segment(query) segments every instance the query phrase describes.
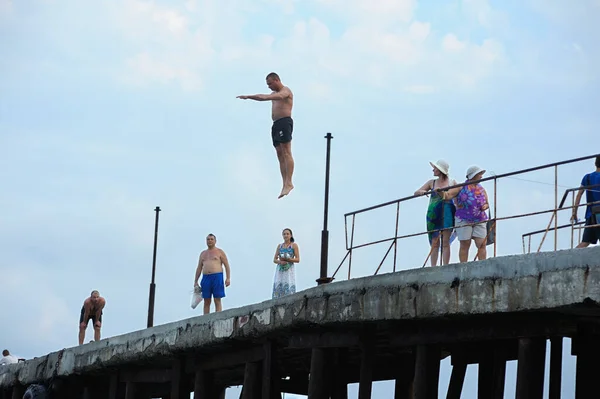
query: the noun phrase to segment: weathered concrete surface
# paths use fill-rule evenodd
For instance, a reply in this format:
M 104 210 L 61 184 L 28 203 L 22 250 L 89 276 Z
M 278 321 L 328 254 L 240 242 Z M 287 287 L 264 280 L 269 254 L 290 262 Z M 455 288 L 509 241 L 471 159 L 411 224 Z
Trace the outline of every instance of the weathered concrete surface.
M 499 257 L 483 261 L 432 268 L 410 270 L 338 282 L 309 289 L 287 297 L 184 320 L 105 339 L 101 341 L 71 348 L 61 351 L 63 356 L 56 373 L 62 377 L 156 358 L 183 351 L 196 350 L 230 342 L 249 339 L 290 328 L 313 324 L 326 325 L 341 323 L 384 320 L 427 319 L 457 315 L 475 315 L 562 308 L 591 301 L 600 303 L 600 247 L 546 253 Z M 0 368 L 0 387 L 11 386 L 16 380 L 25 385 L 48 380 L 53 375 L 59 351 L 27 362 Z

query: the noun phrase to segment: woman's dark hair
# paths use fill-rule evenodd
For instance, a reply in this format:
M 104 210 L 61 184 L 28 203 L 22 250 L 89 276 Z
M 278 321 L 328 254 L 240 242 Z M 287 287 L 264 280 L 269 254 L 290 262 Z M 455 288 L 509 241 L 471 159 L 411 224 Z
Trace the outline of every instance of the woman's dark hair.
M 290 237 L 290 242 L 295 242 L 293 235 L 293 233 L 291 229 L 289 228 L 284 228 L 282 232 L 282 233 L 286 231 L 286 230 L 289 231 L 291 238 Z
M 595 166 L 598 168 L 600 168 L 600 156 L 597 156 L 595 160 Z

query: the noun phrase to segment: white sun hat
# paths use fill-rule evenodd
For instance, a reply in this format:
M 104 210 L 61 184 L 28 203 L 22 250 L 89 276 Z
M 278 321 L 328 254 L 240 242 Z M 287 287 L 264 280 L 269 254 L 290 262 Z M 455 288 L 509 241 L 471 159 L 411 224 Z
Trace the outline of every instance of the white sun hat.
M 466 176 L 467 179 L 471 179 L 478 174 L 482 172 L 484 173 L 487 171 L 476 165 L 472 165 L 474 166 L 471 166 L 467 169 Z
M 436 168 L 441 172 L 446 175 L 450 174 L 449 173 L 449 164 L 445 160 L 441 159 L 435 162 L 431 161 L 429 162 L 431 166 Z

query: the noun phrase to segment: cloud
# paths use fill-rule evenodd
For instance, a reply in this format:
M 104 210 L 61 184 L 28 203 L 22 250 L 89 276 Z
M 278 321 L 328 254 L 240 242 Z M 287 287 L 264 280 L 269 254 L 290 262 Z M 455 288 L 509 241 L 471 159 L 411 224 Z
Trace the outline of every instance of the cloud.
M 126 0 L 123 7 L 112 6 L 112 14 L 128 48 L 133 51 L 123 59 L 123 69 L 119 79 L 137 87 L 146 87 L 156 84 L 175 84 L 184 90 L 201 90 L 214 74 L 243 62 L 248 71 L 272 69 L 292 71 L 315 90 L 314 80 L 351 79 L 378 87 L 384 86 L 415 87 L 410 81 L 420 81 L 439 90 L 456 89 L 459 84 L 472 88 L 493 72 L 493 67 L 501 57 L 502 43 L 491 36 L 480 44 L 459 40 L 454 33 L 444 32 L 426 20 L 415 20 L 416 0 L 384 0 L 373 3 L 366 0 L 314 0 L 318 16 L 303 17 L 298 14 L 302 3 L 282 0 L 265 0 L 251 4 L 233 0 L 227 10 L 215 0 L 199 1 L 191 0 L 180 6 L 166 6 L 143 0 Z M 484 24 L 495 11 L 486 2 L 471 0 L 465 3 L 465 13 L 478 13 Z M 259 22 L 271 20 L 267 16 L 279 11 L 283 8 L 287 22 L 277 29 Z M 474 62 L 475 73 L 464 74 L 464 66 Z M 258 28 L 247 31 L 248 20 L 257 20 Z M 442 49 L 436 44 L 443 37 Z
M 369 27 L 357 27 L 349 28 L 345 33 L 342 39 L 348 47 L 352 46 L 362 54 L 370 62 L 381 62 L 390 61 L 396 64 L 413 65 L 418 63 L 421 49 L 421 45 L 426 38 L 429 32 L 429 26 L 415 21 L 406 32 L 393 32 L 373 29 Z
M 200 90 L 203 86 L 204 75 L 214 60 L 216 53 L 212 41 L 212 34 L 209 30 L 209 26 L 191 22 L 200 12 L 209 11 L 210 4 L 204 5 L 199 10 L 196 2 L 190 1 L 180 8 L 160 6 L 154 3 L 141 0 L 126 0 L 123 6 L 112 9 L 112 15 L 126 43 L 135 53 L 124 60 L 125 69 L 119 79 L 137 86 L 144 86 L 158 82 L 163 84 L 175 82 L 184 90 Z
M 433 86 L 425 85 L 413 85 L 411 86 L 405 87 L 405 91 L 416 94 L 428 94 L 432 93 L 436 90 Z
M 322 100 L 330 100 L 333 98 L 332 87 L 326 83 L 322 82 L 314 82 L 309 84 L 306 90 L 310 97 L 311 98 Z
M 154 82 L 167 83 L 176 79 L 184 90 L 195 90 L 201 87 L 200 77 L 196 74 L 194 70 L 182 63 L 176 65 L 173 60 L 169 61 L 164 61 L 152 56 L 147 53 L 140 53 L 126 60 L 129 73 L 125 75 L 125 80 L 131 83 L 142 86 Z
M 11 12 L 13 8 L 13 4 L 12 0 L 0 0 L 0 15 L 5 14 L 7 14 Z
M 445 51 L 452 52 L 458 52 L 464 50 L 466 47 L 466 43 L 460 41 L 454 34 L 450 33 L 445 36 L 444 37 L 442 41 L 442 47 Z
M 559 24 L 571 30 L 579 31 L 598 30 L 597 17 L 600 10 L 600 0 L 582 0 L 571 3 L 567 3 L 560 0 L 529 0 L 527 2 L 532 9 L 545 17 L 552 22 Z
M 489 29 L 500 29 L 506 27 L 508 23 L 508 18 L 506 14 L 494 8 L 490 5 L 489 0 L 462 0 L 462 9 L 465 15 L 475 21 L 481 27 Z
M 441 47 L 444 55 L 440 56 L 438 62 L 446 67 L 449 71 L 443 75 L 448 81 L 447 87 L 460 88 L 470 88 L 476 86 L 478 82 L 493 74 L 496 67 L 505 61 L 505 52 L 503 44 L 494 39 L 485 39 L 481 44 L 477 44 L 461 41 L 453 34 L 448 34 L 441 40 Z
M 368 0 L 317 0 L 317 3 L 334 10 L 343 15 L 354 23 L 379 26 L 402 22 L 406 23 L 412 20 L 414 11 L 416 7 L 416 0 L 380 0 L 375 2 Z
M 267 4 L 271 4 L 276 6 L 280 8 L 284 13 L 285 14 L 293 14 L 295 11 L 295 7 L 294 3 L 298 1 L 299 0 L 261 0 Z

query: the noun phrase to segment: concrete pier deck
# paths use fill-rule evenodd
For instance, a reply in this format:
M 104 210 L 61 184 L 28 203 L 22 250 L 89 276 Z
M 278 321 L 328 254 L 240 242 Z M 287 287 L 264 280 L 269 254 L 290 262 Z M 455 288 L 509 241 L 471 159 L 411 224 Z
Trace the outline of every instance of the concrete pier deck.
M 310 369 L 310 348 L 321 347 L 360 348 L 364 335 L 372 337 L 372 348 L 375 357 L 400 356 L 416 345 L 439 344 L 450 350 L 456 343 L 504 339 L 526 336 L 569 336 L 576 334 L 582 323 L 593 324 L 600 321 L 600 247 L 533 254 L 497 257 L 488 260 L 430 268 L 422 268 L 336 282 L 308 289 L 287 297 L 183 320 L 104 339 L 100 341 L 66 349 L 10 366 L 0 367 L 0 391 L 16 385 L 25 386 L 54 379 L 97 378 L 120 372 L 122 382 L 140 378 L 138 370 L 154 370 L 154 381 L 168 383 L 173 359 L 184 358 L 186 370 L 215 368 L 214 378 L 224 387 L 244 382 L 244 363 L 264 359 L 263 346 L 266 341 L 275 342 L 278 348 L 276 362 L 283 375 L 307 374 Z M 348 381 L 358 381 L 358 357 L 349 352 L 346 362 Z M 372 379 L 387 379 L 390 374 L 375 368 Z M 166 373 L 164 379 L 159 378 L 161 368 Z

